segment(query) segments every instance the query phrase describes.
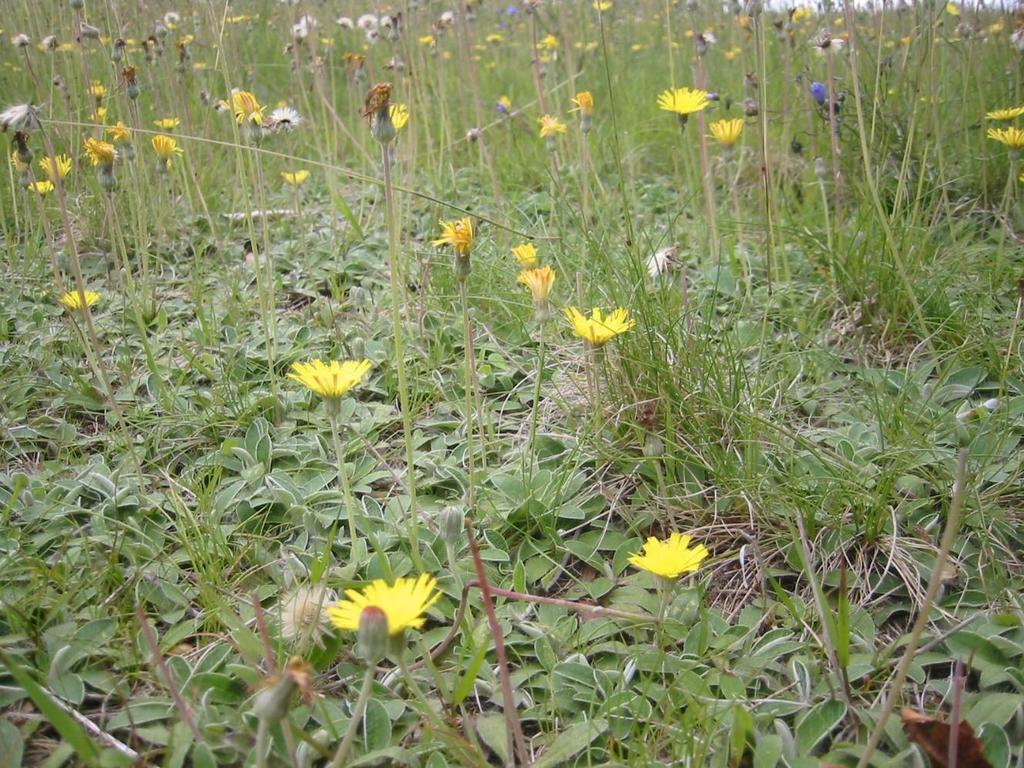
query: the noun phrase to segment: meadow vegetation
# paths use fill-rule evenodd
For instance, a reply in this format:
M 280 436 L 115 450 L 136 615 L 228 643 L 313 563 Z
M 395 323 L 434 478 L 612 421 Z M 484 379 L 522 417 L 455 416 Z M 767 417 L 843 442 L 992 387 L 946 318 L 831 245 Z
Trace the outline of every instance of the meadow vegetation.
M 0 216 L 0 765 L 62 766 L 593 766 L 1024 766 L 1024 464 L 1022 83 L 1024 18 L 1010 10 L 934 2 L 796 5 L 655 0 L 424 0 L 378 4 L 339 0 L 6 0 L 0 15 L 0 113 L 6 157 Z

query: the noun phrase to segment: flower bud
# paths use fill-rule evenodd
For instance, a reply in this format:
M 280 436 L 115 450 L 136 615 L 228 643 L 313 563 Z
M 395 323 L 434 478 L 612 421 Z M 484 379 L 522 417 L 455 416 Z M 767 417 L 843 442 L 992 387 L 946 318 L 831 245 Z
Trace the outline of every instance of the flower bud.
M 297 684 L 291 675 L 286 674 L 280 676 L 267 687 L 259 691 L 253 701 L 252 711 L 258 718 L 272 722 L 278 722 L 284 719 L 288 713 L 291 697 L 297 688 Z
M 471 271 L 471 267 L 470 254 L 467 252 L 463 254 L 456 252 L 455 256 L 454 273 L 459 282 L 464 282 L 468 277 Z
M 74 10 L 82 10 L 84 7 L 84 0 L 70 0 L 69 5 Z
M 464 531 L 464 526 L 465 516 L 464 512 L 460 507 L 452 506 L 447 506 L 441 511 L 439 521 L 440 533 L 442 538 L 447 545 L 453 546 L 461 541 Z
M 824 179 L 828 173 L 824 159 L 820 156 L 815 158 L 814 165 L 814 174 L 820 179 Z
M 108 192 L 116 188 L 117 182 L 112 167 L 100 166 L 97 176 L 99 185 L 103 190 Z
M 373 605 L 368 605 L 361 611 L 357 635 L 356 653 L 368 664 L 376 664 L 387 654 L 389 643 L 389 630 L 387 614 L 380 608 Z

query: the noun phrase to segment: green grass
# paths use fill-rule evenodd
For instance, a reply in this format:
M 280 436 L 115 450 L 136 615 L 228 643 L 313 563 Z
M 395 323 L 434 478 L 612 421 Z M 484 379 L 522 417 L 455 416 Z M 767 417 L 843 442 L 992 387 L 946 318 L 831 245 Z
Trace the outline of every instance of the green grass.
M 12 765 L 327 766 L 355 715 L 358 725 L 346 765 L 511 765 L 498 656 L 480 592 L 466 535 L 443 536 L 445 518 L 470 520 L 491 587 L 522 593 L 494 601 L 518 715 L 534 765 L 925 766 L 928 758 L 901 730 L 898 710 L 884 723 L 877 749 L 867 748 L 885 703 L 971 724 L 994 767 L 1024 766 L 1024 627 L 1021 623 L 1024 394 L 1018 162 L 987 135 L 986 111 L 1021 104 L 1013 15 L 963 8 L 958 19 L 933 2 L 877 14 L 834 11 L 792 23 L 774 10 L 752 20 L 655 0 L 618 1 L 601 15 L 588 3 L 539 3 L 534 15 L 485 2 L 440 32 L 433 24 L 449 6 L 433 1 L 404 8 L 401 37 L 370 45 L 332 17 L 369 10 L 356 4 L 188 3 L 151 63 L 139 45 L 165 8 L 108 0 L 46 9 L 24 0 L 4 14 L 0 85 L 6 103 L 42 103 L 27 175 L 12 165 L 0 189 L 4 284 L 0 310 L 0 751 Z M 364 714 L 353 713 L 365 676 L 354 633 L 330 630 L 314 645 L 288 620 L 376 579 L 419 575 L 435 575 L 443 597 L 374 676 Z M 707 119 L 744 116 L 744 98 L 757 106 L 732 154 L 706 140 L 717 237 L 712 236 L 701 177 L 700 116 L 680 124 L 655 106 L 660 90 L 695 83 L 692 29 L 718 36 L 702 63 L 714 101 Z M 340 453 L 356 504 L 353 541 L 327 408 L 287 374 L 292 362 L 367 357 L 374 370 L 340 405 Z M 412 116 L 393 146 L 397 251 L 390 254 L 381 151 L 360 114 L 369 86 L 387 79 Z M 690 533 L 712 556 L 668 590 L 627 562 L 647 538 Z M 116 190 L 104 192 L 82 149 L 85 136 L 101 137 L 88 84 L 105 84 L 106 121 L 133 127 L 135 157 L 115 163 Z M 214 105 L 236 87 L 300 111 L 301 125 L 256 141 Z M 566 306 L 627 308 L 637 325 L 590 358 L 561 315 Z M 444 220 L 470 215 L 477 232 L 465 291 L 476 359 L 469 388 L 460 286 L 449 250 L 432 246 Z M 808 86 L 826 80 L 827 61 L 810 43 L 824 28 L 843 36 L 853 26 L 857 42 L 835 55 L 840 183 L 833 184 L 831 129 Z M 529 239 L 556 273 L 538 386 L 541 329 L 510 248 Z M 547 111 L 568 123 L 553 153 L 539 137 L 532 36 L 557 38 L 538 66 Z M 62 196 L 29 191 L 48 142 L 75 161 Z M 109 38 L 50 52 L 35 47 L 47 33 L 71 42 L 82 19 L 128 42 L 122 62 L 111 63 Z M 179 117 L 174 135 L 184 152 L 164 173 L 150 145 L 156 118 Z M 57 303 L 80 267 L 85 286 L 103 295 L 87 319 Z M 572 96 L 583 89 L 595 95 L 588 170 Z M 402 412 L 390 263 L 395 263 L 409 407 Z M 296 655 L 310 665 L 307 699 L 274 674 Z M 123 64 L 136 65 L 141 95 L 132 101 L 119 79 Z M 309 39 L 295 43 L 290 29 L 304 13 L 320 19 Z M 672 268 L 652 278 L 650 256 L 673 246 Z M 310 170 L 298 191 L 282 185 L 281 171 Z M 359 72 L 343 54 L 366 55 Z M 508 94 L 512 115 L 494 109 Z

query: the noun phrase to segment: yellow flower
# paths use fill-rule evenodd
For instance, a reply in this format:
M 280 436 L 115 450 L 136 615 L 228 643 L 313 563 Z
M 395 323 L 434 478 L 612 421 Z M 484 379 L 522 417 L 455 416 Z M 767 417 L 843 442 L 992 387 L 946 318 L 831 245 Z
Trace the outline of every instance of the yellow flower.
M 308 178 L 311 173 L 307 170 L 303 169 L 295 172 L 281 172 L 281 177 L 286 184 L 293 187 L 297 187 L 303 184 Z
M 329 400 L 339 399 L 361 382 L 372 366 L 369 360 L 360 360 L 332 361 L 328 364 L 319 359 L 315 359 L 307 363 L 297 362 L 292 364 L 288 378 L 298 381 L 314 392 Z
M 29 170 L 29 164 L 24 162 L 20 159 L 18 150 L 14 149 L 11 153 L 11 163 L 18 172 L 22 173 Z
M 576 94 L 572 101 L 577 106 L 570 111 L 579 111 L 582 117 L 587 117 L 592 116 L 594 109 L 594 101 L 591 92 L 587 91 L 583 91 Z
M 532 243 L 526 243 L 516 246 L 511 249 L 519 264 L 525 269 L 531 269 L 536 266 L 538 260 L 536 250 Z
M 744 126 L 744 122 L 742 118 L 735 118 L 731 119 L 724 119 L 712 122 L 709 126 L 712 137 L 716 139 L 720 144 L 726 147 L 731 147 L 739 138 L 742 132 Z
M 177 146 L 176 140 L 172 137 L 165 134 L 157 134 L 151 140 L 152 146 L 159 159 L 165 163 L 167 168 L 169 168 L 174 157 L 183 154 L 183 150 Z
M 65 154 L 55 156 L 52 163 L 50 157 L 42 157 L 39 161 L 39 165 L 41 169 L 51 182 L 56 182 L 57 178 L 63 179 L 67 176 L 72 167 L 72 160 Z
M 171 118 L 163 118 L 153 121 L 154 125 L 162 130 L 170 131 L 179 126 L 181 121 L 177 118 L 169 117 Z
M 1018 107 L 997 109 L 986 113 L 986 119 L 996 121 L 1007 121 L 1012 120 L 1024 114 L 1024 106 Z
M 361 592 L 350 589 L 345 592 L 348 599 L 331 606 L 328 611 L 331 622 L 336 628 L 356 631 L 359 627 L 360 616 L 365 608 L 372 606 L 381 610 L 387 618 L 388 634 L 393 637 L 399 635 L 407 628 L 419 629 L 425 622 L 424 613 L 439 600 L 441 594 L 436 589 L 436 581 L 434 577 L 423 574 L 416 578 L 398 578 L 393 585 L 388 585 L 386 581 L 379 579 L 366 586 Z
M 541 126 L 540 133 L 540 138 L 552 138 L 567 132 L 567 126 L 556 117 L 547 114 L 538 119 Z
M 486 36 L 485 41 L 490 44 L 498 44 L 502 43 L 504 39 L 503 35 L 497 33 L 493 33 Z
M 593 5 L 592 3 L 594 9 L 600 12 L 604 12 L 610 10 L 613 4 L 607 0 L 594 0 Z
M 47 179 L 31 182 L 27 187 L 40 195 L 44 197 L 55 189 L 54 183 Z
M 76 290 L 72 292 L 68 292 L 59 297 L 59 302 L 66 308 L 70 310 L 79 310 L 86 306 L 91 307 L 95 305 L 100 299 L 100 294 L 93 291 L 87 291 L 83 294 Z
M 996 129 L 990 128 L 987 132 L 987 137 L 995 140 L 1005 145 L 1012 150 L 1017 150 L 1024 149 L 1024 130 L 1014 127 L 1008 127 L 1004 129 Z
M 558 45 L 558 40 L 553 34 L 549 34 L 540 41 L 540 47 L 546 48 L 548 50 L 553 50 L 557 49 Z
M 97 100 L 104 98 L 107 94 L 107 89 L 101 82 L 93 80 L 88 91 L 90 96 L 91 96 Z
M 106 107 L 98 106 L 93 112 L 90 117 L 91 117 L 92 122 L 99 124 L 105 124 L 105 119 L 108 111 Z
M 948 2 L 945 7 L 945 10 L 948 15 L 955 17 L 960 17 L 960 11 L 957 5 L 952 2 Z
M 262 108 L 255 97 L 251 92 L 238 90 L 231 94 L 231 106 L 237 122 L 240 125 L 247 121 L 260 126 L 263 122 Z
M 676 113 L 678 115 L 684 116 L 704 110 L 709 104 L 706 91 L 697 89 L 691 89 L 687 87 L 683 87 L 664 91 L 658 97 L 658 106 L 663 110 Z
M 793 10 L 791 17 L 792 23 L 799 23 L 807 19 L 813 18 L 814 12 L 810 7 L 804 6 L 799 6 Z
M 132 136 L 132 130 L 121 121 L 118 121 L 115 125 L 106 128 L 106 132 L 112 139 L 115 144 L 127 144 L 131 142 Z
M 108 166 L 113 164 L 116 156 L 116 152 L 113 144 L 91 137 L 87 137 L 84 143 L 84 151 L 89 158 L 93 166 L 106 165 Z
M 451 221 L 439 221 L 442 228 L 442 236 L 431 243 L 435 246 L 448 245 L 453 247 L 457 255 L 464 256 L 468 254 L 472 247 L 474 235 L 472 221 L 468 216 L 459 220 Z
M 418 37 L 418 41 L 421 45 L 430 46 L 434 46 L 436 42 L 435 36 L 429 34 Z
M 635 321 L 628 318 L 628 311 L 623 308 L 619 308 L 604 316 L 599 308 L 593 309 L 590 317 L 585 316 L 575 307 L 570 307 L 565 310 L 565 315 L 571 324 L 576 335 L 585 340 L 595 347 L 601 347 L 615 337 L 629 330 L 635 325 Z
M 638 568 L 667 579 L 674 579 L 685 573 L 695 572 L 710 553 L 703 544 L 690 548 L 691 536 L 673 532 L 668 540 L 661 541 L 654 537 L 649 537 L 645 543 L 642 554 L 637 554 L 630 558 L 628 562 Z
M 555 278 L 555 271 L 549 266 L 521 271 L 516 281 L 529 288 L 532 294 L 534 302 L 539 304 L 547 301 Z
M 409 118 L 409 110 L 406 104 L 392 104 L 390 107 L 390 117 L 396 131 L 400 131 L 407 123 Z

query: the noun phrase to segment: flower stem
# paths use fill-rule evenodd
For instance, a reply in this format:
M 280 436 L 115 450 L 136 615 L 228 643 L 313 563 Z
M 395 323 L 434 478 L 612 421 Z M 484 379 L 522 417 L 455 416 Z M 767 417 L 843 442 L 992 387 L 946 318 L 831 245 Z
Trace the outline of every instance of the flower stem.
M 399 404 L 401 409 L 406 459 L 406 486 L 409 498 L 411 520 L 410 535 L 411 556 L 416 570 L 423 570 L 419 548 L 419 526 L 416 490 L 412 418 L 405 361 L 404 340 L 401 312 L 403 294 L 400 283 L 401 273 L 398 224 L 396 214 L 392 176 L 391 157 L 388 145 L 382 145 L 386 211 L 388 230 L 392 330 L 394 338 L 395 358 L 398 381 Z
M 529 432 L 527 446 L 523 461 L 523 472 L 532 477 L 534 462 L 534 448 L 538 418 L 543 374 L 545 363 L 546 348 L 545 329 L 545 322 L 541 319 L 539 331 L 537 366 L 532 403 Z
M 336 411 L 336 406 L 332 406 L 330 416 L 330 421 L 333 445 L 338 469 L 338 475 L 344 498 L 348 522 L 351 545 L 351 551 L 355 551 L 356 542 L 358 538 L 358 533 L 356 525 L 355 502 L 345 464 L 338 423 L 338 417 Z
M 372 687 L 375 672 L 374 665 L 368 663 L 364 674 L 360 693 L 342 741 L 339 746 L 328 768 L 339 768 L 346 764 L 346 758 L 359 727 L 364 717 Z

